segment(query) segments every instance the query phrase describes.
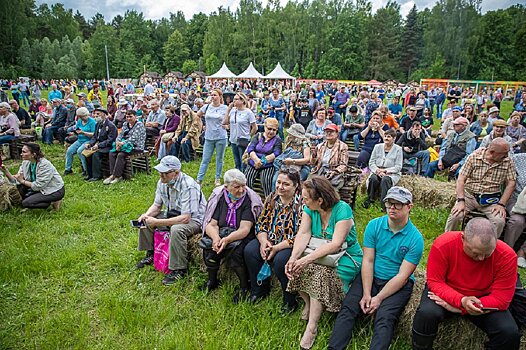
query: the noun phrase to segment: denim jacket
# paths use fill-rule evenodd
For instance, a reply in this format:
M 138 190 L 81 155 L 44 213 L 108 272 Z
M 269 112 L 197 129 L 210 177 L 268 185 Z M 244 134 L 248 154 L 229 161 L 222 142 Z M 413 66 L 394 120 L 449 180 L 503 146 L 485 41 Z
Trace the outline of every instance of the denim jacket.
M 480 121 L 478 120 L 471 124 L 470 131 L 474 133 L 477 136 L 475 137 L 479 137 L 482 131 L 482 127 L 480 125 Z M 492 129 L 492 123 L 488 121 L 487 133 L 488 135 L 491 133 Z

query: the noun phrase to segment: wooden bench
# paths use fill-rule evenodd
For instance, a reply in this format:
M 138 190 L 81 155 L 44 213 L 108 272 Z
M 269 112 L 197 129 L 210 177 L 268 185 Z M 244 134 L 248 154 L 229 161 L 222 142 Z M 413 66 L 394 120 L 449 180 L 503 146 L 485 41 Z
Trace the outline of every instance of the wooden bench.
M 139 171 L 143 171 L 150 175 L 151 173 L 151 166 L 150 162 L 149 153 L 146 149 L 141 153 L 134 153 L 127 157 L 125 166 L 123 174 L 123 178 L 127 180 L 131 179 L 135 173 Z M 104 152 L 101 156 L 101 171 L 104 178 L 110 177 L 109 162 L 109 154 Z
M 14 139 L 9 142 L 10 158 L 16 160 L 20 159 L 21 157 L 22 149 L 25 143 L 29 142 L 33 142 L 37 140 L 35 135 L 20 135 L 20 136 Z
M 361 170 L 356 167 L 356 163 L 359 153 L 355 151 L 348 151 L 349 157 L 348 162 L 348 166 L 344 176 L 345 178 L 344 182 L 344 186 L 339 190 L 340 199 L 348 203 L 354 210 L 357 194 L 357 189 L 359 184 L 359 180 L 361 175 Z

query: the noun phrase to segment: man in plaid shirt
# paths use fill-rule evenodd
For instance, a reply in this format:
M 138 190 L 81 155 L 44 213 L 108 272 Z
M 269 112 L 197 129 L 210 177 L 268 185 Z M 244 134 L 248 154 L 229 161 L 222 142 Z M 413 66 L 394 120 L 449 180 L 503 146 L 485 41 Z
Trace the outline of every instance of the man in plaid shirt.
M 463 219 L 465 214 L 476 210 L 484 214 L 491 222 L 497 237 L 501 234 L 505 225 L 506 211 L 506 204 L 515 188 L 516 180 L 516 170 L 513 161 L 508 157 L 509 145 L 503 138 L 495 138 L 487 148 L 481 148 L 472 153 L 467 159 L 459 174 L 456 187 L 457 202 L 452 209 L 446 224 L 445 231 L 455 231 Z

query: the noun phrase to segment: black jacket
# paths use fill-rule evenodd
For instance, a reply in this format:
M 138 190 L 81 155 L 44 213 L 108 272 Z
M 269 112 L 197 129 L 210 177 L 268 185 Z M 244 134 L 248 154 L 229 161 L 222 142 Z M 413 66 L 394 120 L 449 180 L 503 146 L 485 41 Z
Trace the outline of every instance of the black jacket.
M 426 150 L 427 146 L 425 139 L 425 133 L 421 130 L 420 137 L 416 138 L 411 134 L 411 129 L 402 134 L 396 143 L 403 148 L 403 147 L 407 147 L 412 148 L 411 152 L 403 152 L 406 153 L 413 154 L 419 151 Z
M 67 114 L 68 110 L 65 106 L 61 105 L 59 105 L 53 112 L 54 117 L 51 123 L 52 126 L 64 127 L 66 122 Z
M 115 141 L 118 133 L 116 126 L 108 118 L 103 122 L 97 123 L 94 134 L 89 143 L 90 147 L 94 145 L 94 144 L 98 142 L 98 150 L 104 152 L 108 152 L 112 147 L 113 142 Z

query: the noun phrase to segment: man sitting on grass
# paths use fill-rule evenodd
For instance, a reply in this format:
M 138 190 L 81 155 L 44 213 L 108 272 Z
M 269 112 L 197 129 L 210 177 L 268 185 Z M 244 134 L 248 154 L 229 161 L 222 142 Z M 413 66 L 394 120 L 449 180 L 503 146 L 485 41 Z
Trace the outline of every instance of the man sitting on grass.
M 138 218 L 138 222 L 143 222 L 145 227 L 139 230 L 139 236 L 138 251 L 147 250 L 146 257 L 136 264 L 137 269 L 153 263 L 154 244 L 153 240 L 155 228 L 170 228 L 169 266 L 170 271 L 161 282 L 165 285 L 170 285 L 187 275 L 188 256 L 187 243 L 188 238 L 196 234 L 200 233 L 206 206 L 206 200 L 199 186 L 193 178 L 181 172 L 181 163 L 176 156 L 165 156 L 158 165 L 154 167 L 160 173 L 160 178 L 158 182 L 154 202 L 148 210 Z M 161 212 L 162 206 L 166 207 L 166 212 Z
M 441 321 L 456 314 L 464 316 L 487 334 L 489 339 L 485 349 L 501 349 L 512 350 L 519 349 L 521 335 L 514 319 L 508 309 L 514 295 L 517 276 L 516 254 L 507 244 L 497 239 L 490 221 L 484 218 L 474 218 L 468 222 L 464 232 L 446 232 L 435 240 L 430 250 L 427 268 L 427 285 L 422 294 L 420 304 L 413 321 L 413 350 L 431 349 Z

